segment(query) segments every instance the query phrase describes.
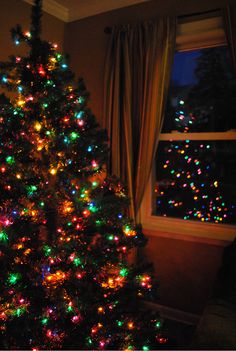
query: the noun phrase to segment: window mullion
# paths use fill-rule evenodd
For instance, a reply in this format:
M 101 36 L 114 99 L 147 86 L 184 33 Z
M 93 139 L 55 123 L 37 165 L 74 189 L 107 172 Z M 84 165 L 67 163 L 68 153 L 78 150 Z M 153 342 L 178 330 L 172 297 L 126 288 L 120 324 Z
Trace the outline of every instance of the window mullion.
M 236 140 L 236 132 L 234 131 L 229 131 L 225 132 L 210 132 L 190 133 L 165 133 L 161 133 L 159 139 L 161 141 L 172 141 L 177 140 L 175 141 L 188 140 Z

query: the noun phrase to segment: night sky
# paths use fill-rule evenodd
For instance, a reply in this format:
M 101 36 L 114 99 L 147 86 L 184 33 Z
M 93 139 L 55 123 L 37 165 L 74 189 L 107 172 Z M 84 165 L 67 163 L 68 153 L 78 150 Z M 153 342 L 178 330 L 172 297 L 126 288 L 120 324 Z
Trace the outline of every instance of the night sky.
M 194 50 L 196 51 L 178 52 L 176 53 L 174 59 L 174 63 L 172 71 L 172 75 L 171 79 L 177 83 L 177 84 L 182 86 L 197 83 L 197 81 L 194 74 L 194 70 L 197 64 L 196 58 L 200 56 L 200 50 Z

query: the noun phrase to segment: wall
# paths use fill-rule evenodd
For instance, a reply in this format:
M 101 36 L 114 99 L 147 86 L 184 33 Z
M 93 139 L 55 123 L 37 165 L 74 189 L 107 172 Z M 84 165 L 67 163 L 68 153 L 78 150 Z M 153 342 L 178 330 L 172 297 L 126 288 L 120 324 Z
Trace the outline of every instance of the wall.
M 26 31 L 30 29 L 30 22 L 31 6 L 21 0 L 1 0 L 0 17 L 0 61 L 4 61 L 7 60 L 9 55 L 16 54 L 22 54 L 26 49 L 23 45 L 17 46 L 12 42 L 11 38 L 10 29 L 14 27 L 18 24 L 22 25 L 22 29 Z M 63 22 L 48 14 L 44 12 L 42 19 L 42 38 L 58 44 L 59 50 L 63 51 L 64 35 L 64 28 L 65 26 Z
M 174 234 L 172 238 L 164 233 L 160 233 L 144 230 L 144 233 L 148 236 L 149 240 L 146 248 L 144 254 L 149 261 L 154 263 L 154 267 L 159 283 L 160 281 L 159 292 L 159 299 L 158 303 L 187 312 L 200 315 L 207 301 L 211 295 L 218 268 L 220 267 L 222 253 L 224 246 L 229 244 L 225 242 L 206 240 L 199 241 L 198 238 L 191 237 L 182 239 Z
M 233 6 L 234 24 L 236 20 L 236 2 L 224 0 L 164 0 L 157 0 L 109 12 L 67 24 L 65 34 L 65 52 L 68 52 L 71 58 L 71 67 L 75 74 L 83 77 L 90 93 L 90 106 L 102 125 L 103 93 L 103 75 L 106 50 L 110 34 L 104 34 L 104 28 L 118 24 L 150 19 L 163 15 L 181 15 L 205 11 L 219 8 L 229 3 Z M 154 263 L 157 276 L 160 281 L 160 299 L 159 303 L 188 312 L 199 314 L 201 313 L 211 292 L 216 273 L 221 261 L 222 249 L 228 243 L 193 239 L 184 240 L 180 237 L 167 237 L 162 233 L 148 231 L 149 242 L 144 254 Z M 234 33 L 236 33 L 236 26 L 234 25 Z

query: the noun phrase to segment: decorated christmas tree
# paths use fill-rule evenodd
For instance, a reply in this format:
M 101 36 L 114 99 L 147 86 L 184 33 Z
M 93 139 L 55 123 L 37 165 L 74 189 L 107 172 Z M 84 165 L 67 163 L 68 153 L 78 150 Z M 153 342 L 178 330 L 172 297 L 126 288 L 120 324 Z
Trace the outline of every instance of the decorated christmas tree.
M 32 10 L 31 30 L 25 33 L 19 25 L 11 31 L 15 44 L 26 43 L 29 48 L 27 56 L 12 56 L 9 62 L 0 64 L 0 78 L 3 89 L 12 91 L 10 99 L 7 93 L 0 96 L 0 192 L 1 196 L 0 215 L 0 249 L 1 277 L 0 305 L 1 349 L 140 349 L 145 351 L 163 347 L 167 340 L 162 330 L 162 322 L 159 317 L 145 310 L 142 301 L 146 298 L 155 296 L 156 289 L 150 273 L 145 273 L 144 267 L 128 264 L 127 255 L 131 249 L 145 244 L 146 240 L 141 231 L 127 215 L 128 201 L 125 190 L 119 180 L 106 174 L 106 163 L 108 152 L 106 133 L 100 130 L 90 109 L 86 106 L 87 94 L 83 81 L 75 82 L 65 57 L 57 51 L 57 46 L 42 40 L 40 35 L 41 0 L 36 0 Z

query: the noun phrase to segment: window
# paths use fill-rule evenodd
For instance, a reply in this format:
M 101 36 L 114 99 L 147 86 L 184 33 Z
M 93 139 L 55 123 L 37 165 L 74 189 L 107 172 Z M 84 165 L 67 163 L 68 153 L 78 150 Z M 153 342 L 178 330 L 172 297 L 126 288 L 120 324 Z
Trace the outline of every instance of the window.
M 173 231 L 173 224 L 178 233 L 211 237 L 213 236 L 221 239 L 230 240 L 235 237 L 236 210 L 236 78 L 231 67 L 229 53 L 220 27 L 220 17 L 194 22 L 198 27 L 200 22 L 204 22 L 202 30 L 195 31 L 198 35 L 194 34 L 194 23 L 187 24 L 190 33 L 188 42 L 188 32 L 183 25 L 179 29 L 182 33 L 177 40 L 177 46 L 180 50 L 175 53 L 168 99 L 165 113 L 165 117 L 152 176 L 144 201 L 142 209 L 142 217 L 143 225 L 153 229 Z M 211 23 L 212 28 L 208 29 Z

